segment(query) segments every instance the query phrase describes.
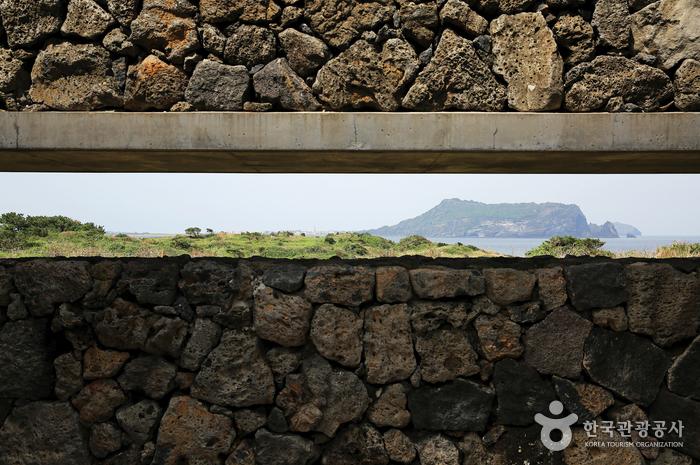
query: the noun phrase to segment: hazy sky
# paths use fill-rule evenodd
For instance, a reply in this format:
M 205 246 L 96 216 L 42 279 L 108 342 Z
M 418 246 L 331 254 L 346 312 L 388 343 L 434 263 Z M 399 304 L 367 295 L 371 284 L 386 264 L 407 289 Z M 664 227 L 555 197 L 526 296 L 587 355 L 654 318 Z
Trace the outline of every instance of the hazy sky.
M 71 174 L 32 174 L 0 173 L 0 212 L 12 211 L 37 215 L 63 214 L 83 221 L 92 221 L 103 225 L 110 231 L 141 232 L 180 232 L 190 226 L 229 231 L 305 230 L 309 231 L 352 230 L 366 229 L 394 223 L 422 213 L 446 198 L 460 198 L 490 203 L 503 202 L 557 202 L 578 204 L 591 222 L 620 221 L 635 225 L 646 235 L 700 235 L 700 175 L 348 175 L 275 175 Z

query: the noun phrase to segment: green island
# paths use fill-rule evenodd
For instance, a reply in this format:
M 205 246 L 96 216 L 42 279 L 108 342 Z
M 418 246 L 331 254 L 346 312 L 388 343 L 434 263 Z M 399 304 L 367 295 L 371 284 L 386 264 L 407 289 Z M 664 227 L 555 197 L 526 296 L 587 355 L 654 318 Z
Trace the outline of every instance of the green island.
M 83 223 L 64 216 L 31 216 L 15 213 L 0 214 L 0 258 L 101 256 L 108 257 L 156 257 L 181 255 L 242 258 L 257 257 L 296 259 L 305 258 L 322 259 L 334 257 L 349 259 L 418 255 L 436 258 L 466 258 L 503 256 L 498 253 L 480 249 L 469 244 L 433 242 L 419 235 L 413 235 L 396 242 L 369 233 L 341 232 L 318 236 L 286 231 L 270 233 L 249 232 L 237 233 L 216 232 L 195 227 L 188 228 L 184 234 L 155 237 L 107 233 L 103 227 L 92 223 Z M 630 256 L 655 258 L 700 257 L 700 243 L 679 243 L 659 248 L 654 252 L 627 252 L 614 254 L 601 248 L 606 244 L 598 239 L 581 239 L 565 236 L 551 238 L 528 252 L 526 256 L 549 255 L 562 258 L 567 255 L 625 257 Z

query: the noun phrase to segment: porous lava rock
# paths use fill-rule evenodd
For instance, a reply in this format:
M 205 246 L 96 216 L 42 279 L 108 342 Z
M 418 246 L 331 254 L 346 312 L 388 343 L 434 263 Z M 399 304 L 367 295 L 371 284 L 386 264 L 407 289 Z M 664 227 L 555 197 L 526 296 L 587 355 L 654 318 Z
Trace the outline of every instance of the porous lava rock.
M 673 100 L 674 90 L 670 79 L 662 70 L 619 56 L 599 56 L 590 62 L 582 63 L 570 70 L 566 76 L 566 86 L 565 109 L 572 112 L 584 112 L 597 111 L 605 109 L 611 99 L 621 99 L 623 103 L 633 104 L 643 111 L 657 111 L 662 107 Z
M 359 40 L 337 56 L 329 61 L 319 70 L 313 89 L 320 100 L 334 110 L 361 109 L 374 109 L 384 111 L 395 111 L 399 109 L 401 101 L 401 93 L 413 79 L 418 71 L 419 63 L 417 55 L 411 45 L 399 38 L 388 39 L 379 50 L 365 40 Z
M 560 109 L 563 98 L 563 61 L 558 51 L 554 36 L 541 13 L 519 13 L 514 15 L 503 15 L 492 21 L 489 30 L 493 41 L 494 71 L 503 77 L 508 83 L 508 103 L 511 108 L 520 111 L 546 111 Z

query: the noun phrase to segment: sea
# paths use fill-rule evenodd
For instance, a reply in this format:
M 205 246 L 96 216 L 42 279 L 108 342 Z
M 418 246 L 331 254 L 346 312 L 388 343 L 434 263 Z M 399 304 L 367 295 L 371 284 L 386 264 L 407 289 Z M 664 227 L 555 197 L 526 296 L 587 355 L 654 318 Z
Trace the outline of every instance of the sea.
M 458 237 L 443 238 L 427 237 L 433 242 L 469 244 L 479 248 L 507 255 L 522 257 L 528 251 L 539 245 L 549 238 L 498 238 Z M 626 252 L 630 251 L 645 252 L 654 252 L 658 247 L 671 244 L 675 242 L 691 242 L 696 243 L 700 242 L 700 236 L 642 236 L 634 238 L 606 238 L 601 240 L 605 242 L 603 249 L 613 252 Z M 396 242 L 403 237 L 392 236 L 382 236 Z

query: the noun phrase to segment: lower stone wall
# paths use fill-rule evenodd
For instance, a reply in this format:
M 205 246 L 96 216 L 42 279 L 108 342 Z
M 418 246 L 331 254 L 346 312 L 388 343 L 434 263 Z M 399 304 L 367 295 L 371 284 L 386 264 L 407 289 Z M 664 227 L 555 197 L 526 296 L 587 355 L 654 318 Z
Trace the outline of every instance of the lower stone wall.
M 181 259 L 101 259 L 0 261 L 0 465 L 62 465 L 105 464 L 346 465 L 616 464 L 692 465 L 700 463 L 700 260 L 631 262 L 595 259 L 517 259 L 433 260 L 415 257 L 369 261 L 302 261 Z M 544 435 L 551 452 L 540 439 L 550 418 L 564 418 L 563 434 Z M 566 430 L 573 421 L 571 443 Z

